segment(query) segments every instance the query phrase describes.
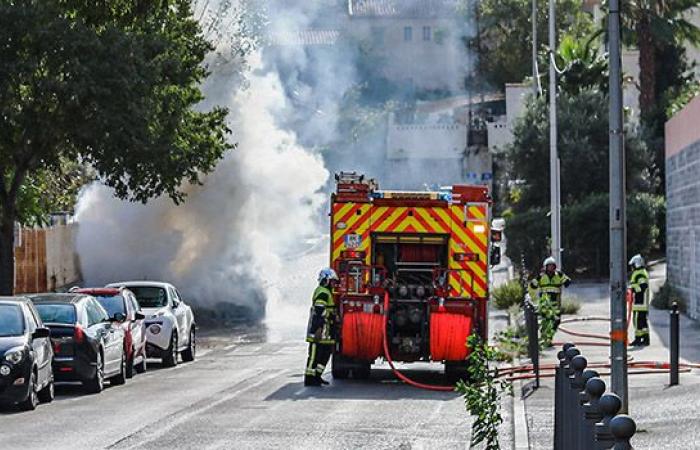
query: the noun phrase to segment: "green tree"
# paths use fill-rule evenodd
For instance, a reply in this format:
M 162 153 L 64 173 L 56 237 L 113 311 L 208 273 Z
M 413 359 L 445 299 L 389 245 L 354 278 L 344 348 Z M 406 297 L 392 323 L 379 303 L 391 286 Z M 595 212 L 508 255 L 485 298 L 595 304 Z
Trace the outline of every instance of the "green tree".
M 569 94 L 575 95 L 586 89 L 596 88 L 602 92 L 607 92 L 608 86 L 608 70 L 607 55 L 600 50 L 600 37 L 602 33 L 599 31 L 588 36 L 580 37 L 570 34 L 566 34 L 561 38 L 556 55 L 556 64 L 561 71 L 557 80 L 559 90 Z M 548 71 L 543 77 L 543 85 L 548 87 Z
M 628 45 L 636 45 L 639 50 L 640 84 L 640 109 L 642 117 L 652 115 L 657 101 L 657 80 L 660 58 L 672 47 L 688 42 L 696 45 L 700 44 L 700 29 L 691 23 L 686 17 L 689 12 L 700 5 L 700 0 L 631 0 L 621 2 L 622 14 L 623 36 Z
M 472 85 L 485 85 L 502 91 L 506 83 L 521 82 L 532 75 L 531 47 L 532 49 L 531 0 L 485 0 L 476 3 L 476 11 L 473 7 L 474 3 L 470 0 L 463 0 L 463 8 L 471 28 L 480 30 L 466 44 L 477 53 L 476 71 L 478 78 L 470 81 Z M 557 4 L 557 31 L 565 30 L 576 38 L 584 37 L 592 33 L 594 26 L 591 16 L 582 10 L 580 0 L 559 0 Z M 547 0 L 539 0 L 537 22 L 540 51 L 544 52 L 547 40 L 548 20 Z M 540 73 L 546 72 L 546 66 L 540 66 Z
M 11 294 L 13 287 L 13 225 L 22 215 L 20 197 L 31 180 L 36 180 L 44 171 L 57 169 L 63 160 L 79 160 L 92 166 L 100 179 L 113 188 L 118 197 L 144 202 L 155 196 L 167 195 L 178 203 L 185 197 L 180 188 L 183 182 L 198 183 L 202 174 L 211 171 L 231 145 L 227 143 L 226 111 L 223 107 L 201 112 L 195 108 L 203 98 L 199 86 L 208 74 L 201 62 L 212 49 L 192 14 L 191 0 L 111 0 L 105 3 L 82 0 L 0 0 L 0 172 L 3 178 L 0 187 L 0 294 Z
M 561 196 L 563 205 L 573 203 L 592 193 L 608 191 L 608 104 L 608 96 L 597 90 L 587 89 L 575 94 L 561 93 L 558 102 L 558 113 L 559 131 L 558 148 L 561 165 Z M 512 205 L 515 211 L 523 211 L 535 207 L 546 207 L 549 203 L 549 135 L 548 100 L 540 97 L 530 101 L 524 115 L 516 124 L 514 130 L 514 140 L 507 150 L 508 166 L 506 176 L 511 180 L 519 180 L 520 200 Z M 630 190 L 649 191 L 658 181 L 651 176 L 649 169 L 650 156 L 646 147 L 633 130 L 627 127 L 626 134 L 627 169 L 627 183 Z

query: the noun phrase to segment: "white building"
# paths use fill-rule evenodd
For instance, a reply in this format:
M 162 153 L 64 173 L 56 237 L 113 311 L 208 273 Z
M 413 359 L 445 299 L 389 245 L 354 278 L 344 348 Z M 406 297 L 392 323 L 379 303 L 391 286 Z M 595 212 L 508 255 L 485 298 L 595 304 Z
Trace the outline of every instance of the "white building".
M 458 1 L 454 0 L 348 0 L 349 33 L 366 42 L 366 46 L 381 64 L 383 73 L 389 80 L 411 86 L 418 90 L 443 90 L 453 92 L 463 91 L 468 59 L 464 44 L 461 39 L 464 34 L 462 27 L 464 22 L 457 13 Z

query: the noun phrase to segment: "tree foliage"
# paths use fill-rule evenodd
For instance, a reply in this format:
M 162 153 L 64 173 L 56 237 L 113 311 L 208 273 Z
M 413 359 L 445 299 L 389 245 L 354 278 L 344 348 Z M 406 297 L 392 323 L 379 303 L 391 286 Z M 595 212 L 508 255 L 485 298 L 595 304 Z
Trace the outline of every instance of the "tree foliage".
M 180 188 L 183 182 L 198 183 L 202 174 L 211 171 L 230 145 L 227 141 L 226 111 L 223 107 L 201 112 L 195 108 L 204 99 L 199 86 L 208 74 L 202 63 L 212 47 L 204 37 L 192 13 L 190 0 L 112 0 L 106 3 L 83 0 L 0 0 L 0 135 L 0 168 L 4 182 L 0 187 L 1 226 L 0 239 L 0 292 L 11 292 L 12 268 L 12 227 L 19 213 L 18 196 L 28 180 L 36 180 L 42 171 L 59 169 L 62 160 L 79 160 L 92 166 L 101 180 L 113 188 L 116 196 L 144 202 L 155 196 L 167 195 L 177 202 L 184 200 Z
M 476 71 L 479 79 L 471 80 L 471 85 L 483 85 L 500 90 L 504 89 L 505 83 L 519 83 L 532 75 L 532 45 L 531 0 L 485 0 L 478 2 L 476 11 L 470 6 L 473 2 L 465 0 L 463 8 L 466 13 L 471 26 L 479 31 L 466 44 L 477 53 Z M 594 28 L 592 17 L 583 11 L 580 2 L 575 0 L 562 0 L 557 2 L 556 30 L 567 30 L 577 39 L 591 34 Z M 546 0 L 538 0 L 537 30 L 540 52 L 544 53 L 545 46 L 547 42 L 548 12 Z M 540 73 L 545 73 L 547 65 L 540 67 Z
M 574 203 L 592 193 L 607 192 L 609 188 L 608 159 L 608 96 L 597 90 L 588 89 L 576 94 L 562 93 L 558 100 L 558 121 L 559 125 L 558 148 L 561 165 L 561 195 L 563 205 Z M 506 176 L 511 180 L 521 180 L 519 200 L 512 205 L 515 210 L 522 210 L 537 206 L 549 205 L 549 136 L 548 103 L 546 98 L 540 97 L 530 101 L 524 114 L 515 125 L 513 144 L 507 149 L 508 169 Z M 627 184 L 630 190 L 648 190 L 658 182 L 649 171 L 649 155 L 647 149 L 634 130 L 628 126 L 626 130 Z

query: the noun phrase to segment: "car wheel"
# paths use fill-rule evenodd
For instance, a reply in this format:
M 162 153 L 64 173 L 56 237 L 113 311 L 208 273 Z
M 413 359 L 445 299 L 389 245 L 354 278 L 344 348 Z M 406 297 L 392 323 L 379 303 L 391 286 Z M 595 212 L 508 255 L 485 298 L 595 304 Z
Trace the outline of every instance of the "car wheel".
M 92 393 L 94 394 L 102 392 L 104 388 L 104 370 L 102 353 L 98 351 L 96 361 L 96 369 L 95 374 L 92 379 L 83 382 L 85 388 L 88 393 Z
M 138 364 L 133 367 L 135 367 L 135 371 L 140 374 L 145 373 L 147 370 L 147 362 L 146 360 L 147 358 L 145 349 L 144 349 L 141 356 L 141 362 Z
M 189 362 L 194 361 L 196 354 L 196 341 L 195 330 L 193 326 L 190 331 L 189 342 L 188 346 L 182 353 L 182 361 Z
M 45 403 L 49 403 L 53 401 L 55 397 L 54 382 L 53 376 L 51 376 L 48 383 L 42 390 L 38 392 L 38 398 L 40 402 Z
M 129 379 L 133 378 L 134 374 L 134 360 L 135 348 L 131 353 L 131 357 L 127 358 L 126 363 L 126 369 L 125 374 L 127 379 Z
M 110 385 L 122 385 L 126 383 L 127 359 L 124 353 L 122 355 L 119 374 L 110 378 Z
M 21 410 L 26 411 L 30 411 L 35 410 L 39 402 L 37 390 L 37 379 L 36 375 L 33 371 L 30 378 L 30 382 L 29 393 L 27 399 L 22 402 L 18 405 Z
M 177 365 L 178 361 L 178 341 L 177 334 L 174 330 L 171 336 L 170 346 L 165 350 L 165 354 L 162 359 L 163 365 L 166 367 L 172 367 Z

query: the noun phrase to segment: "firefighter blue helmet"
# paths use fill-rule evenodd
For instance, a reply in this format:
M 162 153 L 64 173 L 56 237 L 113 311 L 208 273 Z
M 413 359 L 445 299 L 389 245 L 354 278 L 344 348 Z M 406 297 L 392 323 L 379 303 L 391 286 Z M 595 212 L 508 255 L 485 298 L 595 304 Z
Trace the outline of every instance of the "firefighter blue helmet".
M 328 282 L 334 280 L 339 280 L 339 279 L 336 273 L 333 269 L 329 268 L 325 268 L 320 271 L 320 272 L 318 276 L 318 281 L 319 283 Z

